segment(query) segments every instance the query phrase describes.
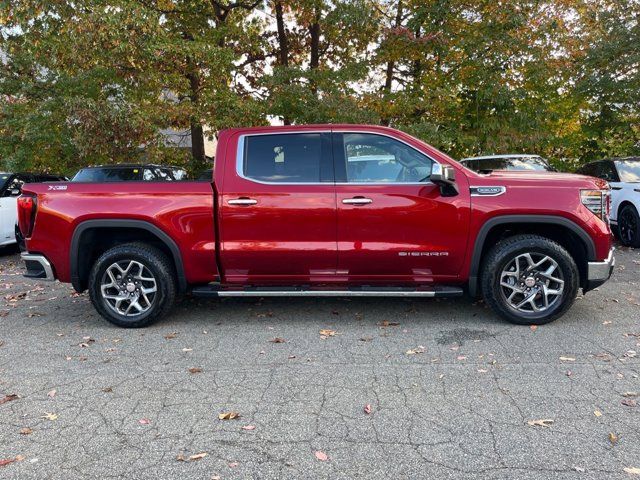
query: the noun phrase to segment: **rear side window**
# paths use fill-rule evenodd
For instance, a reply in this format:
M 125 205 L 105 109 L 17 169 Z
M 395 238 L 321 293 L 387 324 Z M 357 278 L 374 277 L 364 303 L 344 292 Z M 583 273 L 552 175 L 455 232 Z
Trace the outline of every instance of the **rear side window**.
M 323 147 L 322 133 L 301 133 L 299 134 L 280 134 L 247 136 L 244 142 L 244 152 L 242 160 L 242 175 L 247 178 L 270 183 L 315 183 L 323 181 Z

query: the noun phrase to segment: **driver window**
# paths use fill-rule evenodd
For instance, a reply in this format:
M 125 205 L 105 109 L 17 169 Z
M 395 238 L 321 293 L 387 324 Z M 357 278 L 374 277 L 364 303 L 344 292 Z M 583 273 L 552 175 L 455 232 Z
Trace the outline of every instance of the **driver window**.
M 343 137 L 346 163 L 347 181 L 353 183 L 417 183 L 427 181 L 431 173 L 433 161 L 413 148 L 397 140 L 381 135 L 357 133 L 345 133 Z

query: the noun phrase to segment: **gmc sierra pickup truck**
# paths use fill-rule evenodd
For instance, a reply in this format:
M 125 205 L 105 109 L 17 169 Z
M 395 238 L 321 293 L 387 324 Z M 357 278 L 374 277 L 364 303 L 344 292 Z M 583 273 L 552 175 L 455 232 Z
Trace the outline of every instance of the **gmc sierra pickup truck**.
M 609 191 L 606 181 L 585 176 L 543 172 L 497 172 L 479 175 L 429 145 L 402 132 L 378 126 L 316 125 L 233 129 L 220 132 L 212 182 L 182 182 L 66 183 L 26 185 L 18 202 L 19 224 L 29 251 L 23 254 L 28 278 L 70 282 L 78 293 L 87 290 L 94 306 L 106 320 L 123 327 L 143 327 L 169 313 L 175 301 L 184 293 L 210 297 L 237 296 L 379 296 L 432 297 L 481 294 L 497 314 L 518 324 L 543 324 L 561 316 L 572 304 L 580 288 L 585 292 L 609 279 L 614 261 L 608 217 Z

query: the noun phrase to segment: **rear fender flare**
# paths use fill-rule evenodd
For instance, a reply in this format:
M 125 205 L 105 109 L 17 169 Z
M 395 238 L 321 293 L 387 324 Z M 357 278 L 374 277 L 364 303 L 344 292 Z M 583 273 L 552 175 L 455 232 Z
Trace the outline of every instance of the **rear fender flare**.
M 79 270 L 79 246 L 83 233 L 88 230 L 94 228 L 123 228 L 138 229 L 146 231 L 156 236 L 160 241 L 164 243 L 171 253 L 172 258 L 176 271 L 179 290 L 181 293 L 186 291 L 187 285 L 181 253 L 176 243 L 171 237 L 158 227 L 146 221 L 140 220 L 100 219 L 86 220 L 77 225 L 72 235 L 70 251 L 70 266 L 71 282 L 76 291 L 83 291 Z

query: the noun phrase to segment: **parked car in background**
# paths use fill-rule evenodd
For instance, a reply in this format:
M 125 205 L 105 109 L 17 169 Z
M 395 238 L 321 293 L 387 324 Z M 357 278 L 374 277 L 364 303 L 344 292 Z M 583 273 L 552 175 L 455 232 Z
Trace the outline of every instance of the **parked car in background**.
M 70 282 L 78 293 L 87 290 L 94 307 L 107 320 L 122 327 L 142 327 L 167 314 L 178 297 L 185 292 L 204 297 L 327 296 L 449 297 L 469 292 L 473 296 L 483 295 L 488 305 L 508 321 L 526 325 L 547 323 L 564 314 L 575 300 L 578 290 L 589 291 L 609 279 L 614 265 L 611 233 L 607 219 L 609 185 L 601 179 L 571 174 L 538 175 L 525 172 L 496 172 L 484 175 L 468 170 L 437 149 L 404 133 L 386 127 L 359 125 L 317 125 L 229 129 L 220 132 L 212 182 L 67 183 L 63 192 L 44 185 L 29 185 L 18 201 L 20 227 L 27 238 L 28 253 L 23 253 L 27 277 Z
M 542 157 L 537 155 L 521 154 L 508 154 L 504 155 L 496 155 L 464 158 L 459 162 L 473 171 L 483 173 L 493 171 L 505 170 L 512 171 L 522 170 L 527 171 L 547 171 L 554 172 L 557 170 L 551 166 L 547 160 Z
M 82 168 L 72 179 L 72 182 L 110 182 L 133 181 L 173 181 L 188 180 L 187 172 L 183 168 L 151 164 L 117 164 Z
M 610 220 L 614 234 L 618 237 L 621 243 L 627 246 L 640 247 L 640 157 L 626 157 L 624 158 L 612 158 L 588 163 L 579 168 L 576 172 L 582 174 L 600 178 L 609 182 L 611 189 L 611 216 Z
M 17 209 L 16 205 L 17 197 L 22 193 L 22 186 L 26 183 L 36 183 L 47 182 L 68 181 L 66 177 L 58 175 L 41 174 L 25 172 L 17 173 L 4 173 L 0 172 L 0 246 L 4 246 L 16 243 L 23 246 L 23 240 L 17 225 Z

